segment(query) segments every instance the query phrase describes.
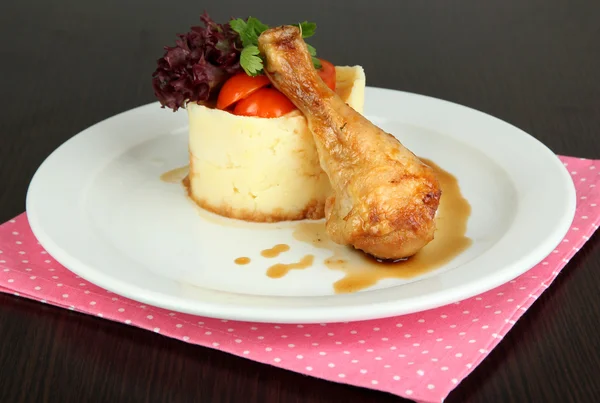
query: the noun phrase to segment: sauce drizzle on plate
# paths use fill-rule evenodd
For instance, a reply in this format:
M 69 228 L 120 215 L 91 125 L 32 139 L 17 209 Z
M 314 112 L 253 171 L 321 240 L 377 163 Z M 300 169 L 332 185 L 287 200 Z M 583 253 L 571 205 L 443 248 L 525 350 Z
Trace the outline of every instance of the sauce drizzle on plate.
M 164 182 L 171 183 L 181 183 L 187 175 L 189 170 L 189 166 L 187 165 L 178 168 L 172 169 L 164 173 L 160 176 L 160 180 Z
M 309 244 L 316 248 L 326 249 L 332 253 L 323 262 L 328 269 L 343 271 L 344 277 L 333 284 L 334 292 L 339 293 L 350 293 L 359 291 L 375 285 L 378 281 L 389 278 L 409 279 L 430 272 L 448 262 L 472 245 L 472 240 L 466 236 L 468 219 L 471 213 L 471 205 L 462 195 L 457 178 L 428 159 L 420 159 L 434 169 L 440 183 L 442 194 L 436 218 L 436 227 L 435 238 L 415 255 L 407 259 L 392 262 L 378 260 L 357 250 L 333 243 L 326 232 L 324 221 L 304 221 L 295 225 L 293 235 L 296 240 Z M 266 276 L 273 278 L 282 278 L 291 270 L 304 269 L 313 266 L 315 256 L 308 254 L 296 263 L 278 263 L 269 267 Z M 189 181 L 187 176 L 189 166 L 171 169 L 160 176 L 161 180 L 170 183 L 181 183 L 188 189 Z M 271 248 L 262 250 L 261 255 L 266 258 L 276 258 L 282 253 L 291 250 L 288 244 L 277 244 Z M 234 262 L 238 265 L 248 265 L 251 260 L 247 257 L 238 257 Z M 245 225 L 235 220 L 236 224 L 242 227 Z M 232 220 L 226 220 L 229 224 Z
M 247 257 L 240 257 L 234 260 L 234 262 L 238 265 L 245 265 L 250 263 L 251 261 L 251 259 Z
M 286 264 L 278 263 L 270 267 L 267 271 L 267 276 L 273 278 L 280 278 L 288 274 L 290 270 L 305 269 L 311 267 L 314 261 L 314 256 L 310 254 L 304 256 L 301 260 L 295 263 Z
M 261 256 L 268 258 L 273 258 L 277 257 L 282 253 L 290 250 L 290 246 L 286 244 L 278 244 L 273 247 L 272 248 L 261 251 Z
M 457 178 L 431 161 L 424 159 L 420 159 L 435 170 L 442 189 L 442 195 L 436 219 L 437 226 L 434 240 L 413 256 L 407 259 L 396 262 L 379 261 L 359 251 L 333 243 L 327 235 L 324 222 L 304 222 L 299 224 L 294 231 L 294 238 L 299 241 L 309 243 L 315 247 L 329 250 L 332 254 L 323 263 L 330 269 L 344 271 L 344 277 L 333 284 L 336 293 L 352 293 L 372 286 L 382 279 L 391 278 L 409 279 L 427 273 L 445 264 L 465 250 L 472 244 L 472 240 L 466 236 L 468 219 L 471 213 L 471 206 L 461 193 Z

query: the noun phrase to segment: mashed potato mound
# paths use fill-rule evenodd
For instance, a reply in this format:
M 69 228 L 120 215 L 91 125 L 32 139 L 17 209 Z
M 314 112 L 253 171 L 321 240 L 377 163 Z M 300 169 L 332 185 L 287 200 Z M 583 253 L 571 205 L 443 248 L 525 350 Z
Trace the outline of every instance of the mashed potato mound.
M 257 222 L 272 222 L 323 218 L 325 201 L 331 190 L 328 178 L 321 168 L 313 139 L 304 116 L 298 111 L 274 119 L 238 116 L 216 109 L 209 108 L 195 103 L 187 104 L 189 123 L 189 195 L 200 207 L 225 217 Z M 366 83 L 364 71 L 361 66 L 336 66 L 336 92 L 358 112 L 363 113 L 365 87 Z

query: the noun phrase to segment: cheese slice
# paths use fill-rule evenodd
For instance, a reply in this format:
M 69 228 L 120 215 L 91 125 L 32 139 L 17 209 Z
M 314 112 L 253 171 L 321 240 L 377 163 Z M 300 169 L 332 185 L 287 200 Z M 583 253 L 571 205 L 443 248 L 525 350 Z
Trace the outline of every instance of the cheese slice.
M 305 118 L 298 110 L 278 118 L 262 118 L 237 116 L 227 112 L 190 102 L 187 106 L 189 122 L 189 195 L 200 207 L 226 217 L 256 222 L 272 222 L 323 218 L 325 201 L 331 192 L 330 182 L 320 166 L 317 151 Z M 358 112 L 363 113 L 366 79 L 362 66 L 336 66 L 336 93 Z

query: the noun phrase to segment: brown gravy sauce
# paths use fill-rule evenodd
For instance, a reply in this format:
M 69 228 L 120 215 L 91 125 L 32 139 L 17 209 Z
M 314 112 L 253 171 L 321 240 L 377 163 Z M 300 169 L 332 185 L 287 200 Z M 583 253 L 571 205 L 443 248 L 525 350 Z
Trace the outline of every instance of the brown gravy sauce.
M 240 257 L 234 260 L 234 262 L 238 265 L 245 265 L 250 263 L 251 261 L 251 259 L 247 257 Z
M 324 221 L 310 222 L 302 222 L 295 225 L 293 235 L 296 240 L 310 244 L 315 247 L 329 250 L 332 254 L 323 262 L 329 269 L 343 271 L 344 277 L 333 284 L 335 293 L 351 293 L 371 287 L 381 280 L 391 278 L 407 279 L 421 275 L 440 267 L 461 253 L 472 244 L 472 240 L 466 236 L 467 224 L 471 211 L 470 203 L 462 196 L 457 178 L 428 159 L 420 159 L 433 168 L 438 178 L 443 193 L 437 213 L 435 239 L 411 258 L 395 262 L 387 262 L 379 261 L 357 250 L 333 243 L 326 232 Z M 286 264 L 278 263 L 268 268 L 267 275 L 272 278 L 281 278 L 292 270 L 306 269 L 314 264 L 314 256 L 309 254 L 304 256 L 299 262 Z M 161 180 L 168 183 L 182 183 L 189 197 L 188 165 L 168 171 L 159 176 Z M 216 224 L 237 227 L 246 227 L 245 223 L 229 219 L 220 219 L 202 211 L 202 218 Z M 291 249 L 288 244 L 279 244 L 260 252 L 263 257 L 274 258 Z M 252 260 L 247 257 L 238 257 L 234 262 L 239 265 L 249 264 Z
M 160 180 L 164 182 L 171 183 L 181 183 L 188 174 L 189 168 L 188 164 L 185 166 L 181 167 L 170 170 L 164 173 L 160 176 Z
M 267 276 L 273 278 L 280 278 L 286 275 L 290 270 L 305 269 L 311 267 L 314 261 L 314 256 L 309 254 L 303 257 L 299 262 L 287 264 L 280 263 L 270 266 L 267 271 Z
M 261 251 L 261 256 L 265 257 L 266 258 L 273 258 L 278 257 L 281 253 L 289 251 L 290 249 L 289 245 L 285 244 L 278 244 L 273 247 L 272 248 Z
M 344 277 L 336 282 L 333 286 L 336 293 L 352 293 L 372 286 L 382 279 L 393 278 L 408 279 L 431 271 L 446 263 L 469 247 L 472 243 L 471 239 L 466 236 L 467 224 L 471 211 L 471 206 L 461 193 L 458 181 L 454 176 L 427 159 L 421 159 L 435 170 L 443 192 L 438 210 L 435 235 L 435 239 L 411 258 L 396 262 L 380 262 L 360 251 L 332 243 L 327 234 L 324 222 L 308 222 L 300 223 L 296 228 L 293 235 L 296 240 L 309 243 L 318 248 L 328 249 L 332 254 L 324 262 L 329 269 L 344 271 Z

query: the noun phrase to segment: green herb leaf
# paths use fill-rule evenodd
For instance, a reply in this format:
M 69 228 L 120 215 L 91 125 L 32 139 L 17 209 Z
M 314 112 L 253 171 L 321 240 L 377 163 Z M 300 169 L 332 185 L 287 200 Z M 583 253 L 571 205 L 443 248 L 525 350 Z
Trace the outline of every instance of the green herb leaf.
M 229 24 L 232 29 L 239 34 L 245 31 L 247 25 L 245 21 L 240 18 L 236 19 L 229 20 Z
M 251 44 L 251 38 L 248 37 L 246 33 L 247 31 L 247 23 L 243 20 L 239 18 L 238 19 L 232 20 L 231 20 L 229 24 L 232 29 L 236 32 L 237 32 L 240 37 L 242 41 L 243 46 L 247 46 L 247 45 Z
M 268 26 L 264 24 L 255 17 L 249 17 L 246 21 L 239 19 L 231 20 L 230 23 L 231 28 L 240 35 L 241 40 L 244 47 L 254 45 L 258 45 L 258 36 L 263 32 L 268 29 Z
M 302 35 L 303 38 L 307 38 L 312 36 L 315 34 L 316 28 L 316 23 L 311 23 L 307 21 L 305 21 L 299 24 L 299 25 Z
M 253 28 L 248 25 L 246 21 L 239 18 L 235 20 L 231 20 L 229 24 L 233 30 L 239 34 L 241 40 L 244 47 L 252 45 L 257 41 L 257 37 Z
M 239 34 L 240 32 L 244 31 L 246 26 L 246 22 L 240 18 L 236 19 L 229 20 L 229 24 L 232 29 Z
M 230 25 L 233 30 L 238 33 L 241 39 L 243 47 L 240 57 L 240 65 L 248 75 L 255 76 L 261 73 L 263 69 L 263 62 L 260 57 L 260 53 L 257 46 L 258 44 L 258 36 L 268 28 L 268 26 L 259 21 L 257 18 L 249 17 L 246 21 L 239 19 L 230 21 Z
M 246 73 L 251 76 L 255 76 L 261 73 L 263 69 L 263 60 L 259 57 L 260 53 L 258 47 L 255 45 L 245 46 L 241 52 L 240 57 L 240 64 Z
M 252 26 L 254 29 L 257 35 L 257 37 L 263 32 L 269 28 L 268 26 L 264 24 L 256 18 L 254 17 L 249 17 L 248 20 L 248 25 Z
M 242 42 L 243 48 L 240 57 L 240 65 L 248 75 L 255 76 L 262 73 L 264 64 L 258 49 L 258 38 L 263 32 L 270 28 L 255 17 L 249 17 L 246 21 L 240 18 L 231 20 L 229 23 L 230 27 L 239 35 Z M 303 39 L 315 35 L 316 23 L 312 23 L 305 21 L 298 25 L 301 31 Z M 316 57 L 316 49 L 312 46 L 307 44 L 315 68 L 319 69 L 322 67 L 321 62 Z
M 319 59 L 316 57 L 317 53 L 315 48 L 309 44 L 307 44 L 308 51 L 312 58 L 313 64 L 316 69 L 320 69 L 322 66 L 322 65 Z

